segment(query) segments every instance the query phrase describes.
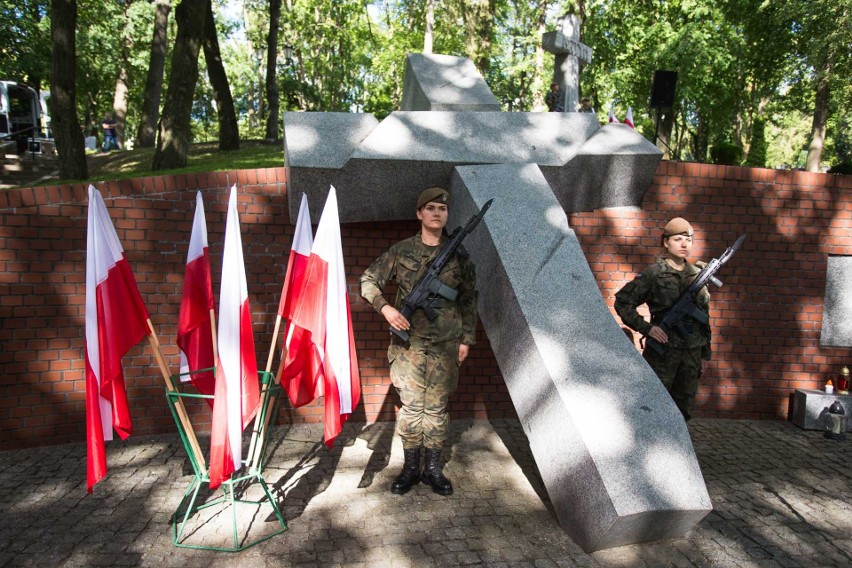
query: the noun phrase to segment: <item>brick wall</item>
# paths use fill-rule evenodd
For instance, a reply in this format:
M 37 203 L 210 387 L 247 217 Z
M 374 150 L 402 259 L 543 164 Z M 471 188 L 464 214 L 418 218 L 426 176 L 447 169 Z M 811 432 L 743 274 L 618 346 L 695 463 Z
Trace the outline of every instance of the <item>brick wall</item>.
M 659 255 L 661 227 L 674 215 L 688 218 L 696 232 L 692 260 L 716 258 L 743 233 L 749 233 L 743 246 L 719 274 L 724 287 L 712 290 L 711 318 L 714 358 L 706 376 L 701 379 L 697 400 L 697 416 L 758 419 L 784 419 L 790 413 L 790 394 L 797 388 L 821 388 L 828 374 L 838 372 L 842 364 L 852 364 L 851 349 L 825 348 L 819 346 L 828 255 L 852 255 L 852 176 L 667 162 L 662 162 L 640 210 L 629 208 L 615 208 L 570 215 L 569 220 L 579 238 L 606 302 L 612 307 L 615 292 Z
M 0 449 L 84 440 L 84 336 L 87 185 L 16 189 L 0 193 L 0 432 Z M 197 188 L 204 194 L 215 293 L 218 293 L 228 189 L 234 183 L 238 184 L 241 228 L 258 358 L 261 368 L 267 360 L 282 283 L 294 227 L 289 222 L 284 168 L 170 176 L 95 184 L 103 195 L 171 369 L 176 372 L 179 362 L 175 338 L 187 249 Z M 360 272 L 393 243 L 411 235 L 420 226 L 414 221 L 380 224 L 348 224 L 341 229 L 362 379 L 363 400 L 352 420 L 360 421 L 393 420 L 399 403 L 389 384 L 386 359 L 387 333 L 382 319 L 358 296 Z M 514 417 L 514 410 L 482 328 L 478 345 L 473 348 L 450 408 L 454 417 Z M 169 432 L 175 429 L 164 395 L 164 384 L 147 340 L 137 345 L 123 361 L 135 435 Z M 322 421 L 322 407 L 316 403 L 297 410 L 285 402 L 280 409 L 281 421 Z M 188 403 L 189 414 L 200 432 L 209 431 L 210 413 L 204 402 Z
M 697 229 L 696 258 L 716 257 L 742 232 L 750 233 L 745 245 L 720 274 L 725 286 L 713 294 L 714 362 L 699 391 L 698 416 L 785 419 L 793 388 L 821 386 L 825 375 L 852 361 L 852 350 L 818 347 L 827 256 L 852 254 L 851 177 L 662 162 L 642 209 L 610 209 L 569 216 L 609 305 L 616 290 L 652 260 L 658 250 L 659 227 L 672 215 L 686 216 Z M 84 345 L 86 185 L 9 190 L 0 196 L 0 449 L 84 440 Z M 171 368 L 177 369 L 178 357 L 174 339 L 196 188 L 204 193 L 215 291 L 218 287 L 228 187 L 238 183 L 243 241 L 259 363 L 266 362 L 292 231 L 287 207 L 285 169 L 271 169 L 155 177 L 99 184 Z M 387 336 L 382 319 L 358 297 L 358 276 L 387 246 L 417 231 L 415 221 L 343 225 L 342 236 L 364 395 L 353 421 L 392 420 L 399 402 L 389 384 L 385 355 Z M 502 418 L 516 415 L 482 328 L 450 405 L 453 417 Z M 147 342 L 141 342 L 124 360 L 135 435 L 168 432 L 175 428 L 165 402 L 163 383 Z M 279 413 L 282 421 L 320 421 L 322 410 L 318 403 L 296 410 L 284 403 Z M 192 403 L 188 410 L 200 432 L 208 429 L 211 414 L 204 403 Z

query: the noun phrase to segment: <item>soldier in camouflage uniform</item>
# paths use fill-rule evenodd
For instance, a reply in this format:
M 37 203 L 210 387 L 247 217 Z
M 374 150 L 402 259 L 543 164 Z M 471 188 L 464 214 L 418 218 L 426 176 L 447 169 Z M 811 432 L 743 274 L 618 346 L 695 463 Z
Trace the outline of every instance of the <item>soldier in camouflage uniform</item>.
M 399 394 L 402 406 L 397 419 L 396 432 L 402 438 L 404 453 L 404 468 L 390 488 L 394 494 L 404 494 L 419 481 L 431 486 L 435 493 L 449 495 L 453 493 L 452 483 L 442 474 L 441 450 L 448 433 L 447 403 L 458 382 L 459 368 L 475 341 L 476 297 L 474 266 L 461 249 L 440 273 L 439 280 L 458 291 L 456 302 L 437 297 L 432 304 L 439 316 L 430 322 L 422 309 L 415 310 L 409 322 L 398 309 L 447 238 L 442 232 L 447 222 L 449 193 L 440 187 L 424 190 L 417 201 L 416 214 L 421 223 L 421 231 L 412 237 L 395 244 L 369 267 L 361 277 L 361 294 L 395 329 L 408 330 L 411 339 L 406 344 L 392 334 L 388 355 L 391 379 Z M 394 307 L 382 295 L 385 284 L 394 279 L 399 287 Z M 425 466 L 420 474 L 420 446 L 425 447 Z
M 672 329 L 668 334 L 657 325 L 669 309 L 689 286 L 700 271 L 700 267 L 687 262 L 692 246 L 693 230 L 690 224 L 682 218 L 674 218 L 666 226 L 661 240 L 666 254 L 617 292 L 615 298 L 615 310 L 626 325 L 645 336 L 651 337 L 666 347 L 661 355 L 651 348 L 644 348 L 643 356 L 659 377 L 686 420 L 691 418 L 690 412 L 697 389 L 699 377 L 706 369 L 711 357 L 711 331 L 709 326 L 693 320 L 688 334 L 684 336 Z M 696 299 L 697 306 L 709 314 L 710 295 L 705 286 L 699 293 Z M 638 312 L 636 307 L 642 304 L 647 304 L 651 315 L 650 324 Z

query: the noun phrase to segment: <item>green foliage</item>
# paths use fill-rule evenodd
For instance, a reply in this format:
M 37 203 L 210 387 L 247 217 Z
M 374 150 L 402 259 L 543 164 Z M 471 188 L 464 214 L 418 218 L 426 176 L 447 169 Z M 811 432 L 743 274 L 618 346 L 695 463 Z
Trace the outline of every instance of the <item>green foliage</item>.
M 852 120 L 849 115 L 845 115 L 842 119 L 838 121 L 836 128 L 836 133 L 834 137 L 834 153 L 840 162 L 852 163 Z
M 553 55 L 542 54 L 538 23 L 545 7 L 544 31 L 554 30 L 558 17 L 569 11 L 584 16 L 582 41 L 593 49 L 593 62 L 581 72 L 581 90 L 603 118 L 611 106 L 620 119 L 632 106 L 637 130 L 652 139 L 656 124 L 647 106 L 654 70 L 669 69 L 679 72 L 671 140 L 674 158 L 707 160 L 711 141 L 725 140 L 749 149 L 748 165 L 803 165 L 802 152 L 808 148 L 813 123 L 815 81 L 826 76 L 830 90 L 824 161 L 850 159 L 849 109 L 852 105 L 852 0 L 584 0 L 435 0 L 434 53 L 472 57 L 505 111 L 531 111 L 552 77 Z M 279 48 L 278 74 L 282 110 L 369 112 L 381 118 L 400 107 L 406 54 L 424 49 L 425 0 L 286 0 L 282 13 L 278 48 L 292 44 L 295 56 L 288 62 Z M 79 114 L 88 128 L 97 130 L 100 117 L 111 105 L 123 46 L 128 47 L 129 79 L 127 130 L 135 133 L 142 102 L 155 7 L 152 2 L 140 0 L 77 0 L 79 24 L 77 32 Z M 269 23 L 268 0 L 213 0 L 223 58 L 243 135 L 251 139 L 264 136 L 267 109 L 265 101 L 266 37 Z M 39 81 L 49 88 L 49 0 L 0 0 L 0 31 L 5 39 L 0 51 L 0 79 Z M 211 88 L 202 69 L 193 107 L 193 135 L 196 140 L 214 139 L 218 133 Z M 173 14 L 168 38 L 173 41 L 176 34 Z
M 852 161 L 843 161 L 833 166 L 829 169 L 829 173 L 852 175 Z
M 766 163 L 768 167 L 779 168 L 801 167 L 805 164 L 801 159 L 802 151 L 807 148 L 811 129 L 812 118 L 803 112 L 797 111 L 792 111 L 785 113 L 776 113 L 770 116 L 765 130 L 767 137 L 767 156 Z
M 50 51 L 50 0 L 0 0 L 0 35 L 3 39 L 0 48 L 0 80 L 10 80 L 26 83 L 35 88 L 46 89 L 48 84 L 51 66 Z
M 760 167 L 765 167 L 767 156 L 767 141 L 765 133 L 766 123 L 765 119 L 755 119 L 752 124 L 752 129 L 748 155 L 745 165 Z
M 724 141 L 713 145 L 710 149 L 710 155 L 712 163 L 719 165 L 737 165 L 741 164 L 743 151 L 739 146 L 731 142 Z

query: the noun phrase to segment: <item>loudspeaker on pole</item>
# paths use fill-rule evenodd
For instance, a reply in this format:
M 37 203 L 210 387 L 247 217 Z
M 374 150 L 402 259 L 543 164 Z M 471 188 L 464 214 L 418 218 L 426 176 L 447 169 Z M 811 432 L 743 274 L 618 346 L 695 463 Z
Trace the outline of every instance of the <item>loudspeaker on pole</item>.
M 674 103 L 676 86 L 678 74 L 676 71 L 655 70 L 651 90 L 650 107 L 659 109 L 672 107 Z

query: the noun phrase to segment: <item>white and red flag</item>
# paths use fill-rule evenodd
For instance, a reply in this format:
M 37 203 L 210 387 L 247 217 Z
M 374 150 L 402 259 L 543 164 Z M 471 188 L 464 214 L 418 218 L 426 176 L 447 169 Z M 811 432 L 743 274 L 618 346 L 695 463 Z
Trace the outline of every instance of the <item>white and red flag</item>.
M 215 379 L 213 371 L 195 372 L 201 369 L 213 368 L 215 364 L 210 313 L 214 308 L 208 238 L 203 200 L 200 190 L 196 196 L 196 205 L 187 258 L 177 337 L 181 362 L 180 372 L 182 381 L 191 381 L 200 394 L 213 395 L 215 390 Z M 207 399 L 208 403 L 213 407 L 213 399 Z
M 310 215 L 307 198 L 303 193 L 290 253 L 278 313 L 286 322 L 284 333 L 284 344 L 283 355 L 286 363 L 282 367 L 281 379 L 294 408 L 308 404 L 318 396 L 316 382 L 311 380 L 310 374 L 299 372 L 310 356 L 311 340 L 305 329 L 294 326 L 291 323 L 297 299 L 305 288 L 308 263 L 313 243 Z M 291 353 L 291 358 L 287 360 L 287 353 Z
M 237 192 L 235 184 L 231 189 L 227 214 L 218 317 L 218 349 L 219 363 L 216 370 L 215 392 L 211 433 L 209 480 L 211 490 L 216 488 L 241 467 L 242 432 L 257 412 L 260 400 L 257 367 L 252 328 L 251 317 L 237 208 Z
M 626 124 L 631 128 L 635 128 L 634 124 L 632 111 L 632 107 L 628 107 L 628 109 L 624 122 Z
M 324 441 L 330 448 L 360 399 L 360 377 L 352 327 L 350 307 L 345 277 L 337 202 L 335 188 L 331 187 L 318 227 L 306 270 L 305 285 L 295 302 L 292 325 L 310 340 L 307 354 L 294 372 L 294 379 L 324 393 Z M 293 352 L 301 347 L 291 342 L 284 366 L 300 359 Z
M 608 122 L 611 123 L 620 123 L 620 122 L 615 116 L 612 108 L 611 107 L 609 111 Z
M 91 493 L 94 485 L 106 475 L 107 468 L 104 442 L 113 440 L 113 428 L 123 440 L 131 434 L 132 428 L 121 359 L 131 348 L 149 333 L 147 323 L 149 316 L 100 192 L 90 185 L 87 234 L 86 277 L 86 310 L 85 314 L 87 485 L 87 491 Z

